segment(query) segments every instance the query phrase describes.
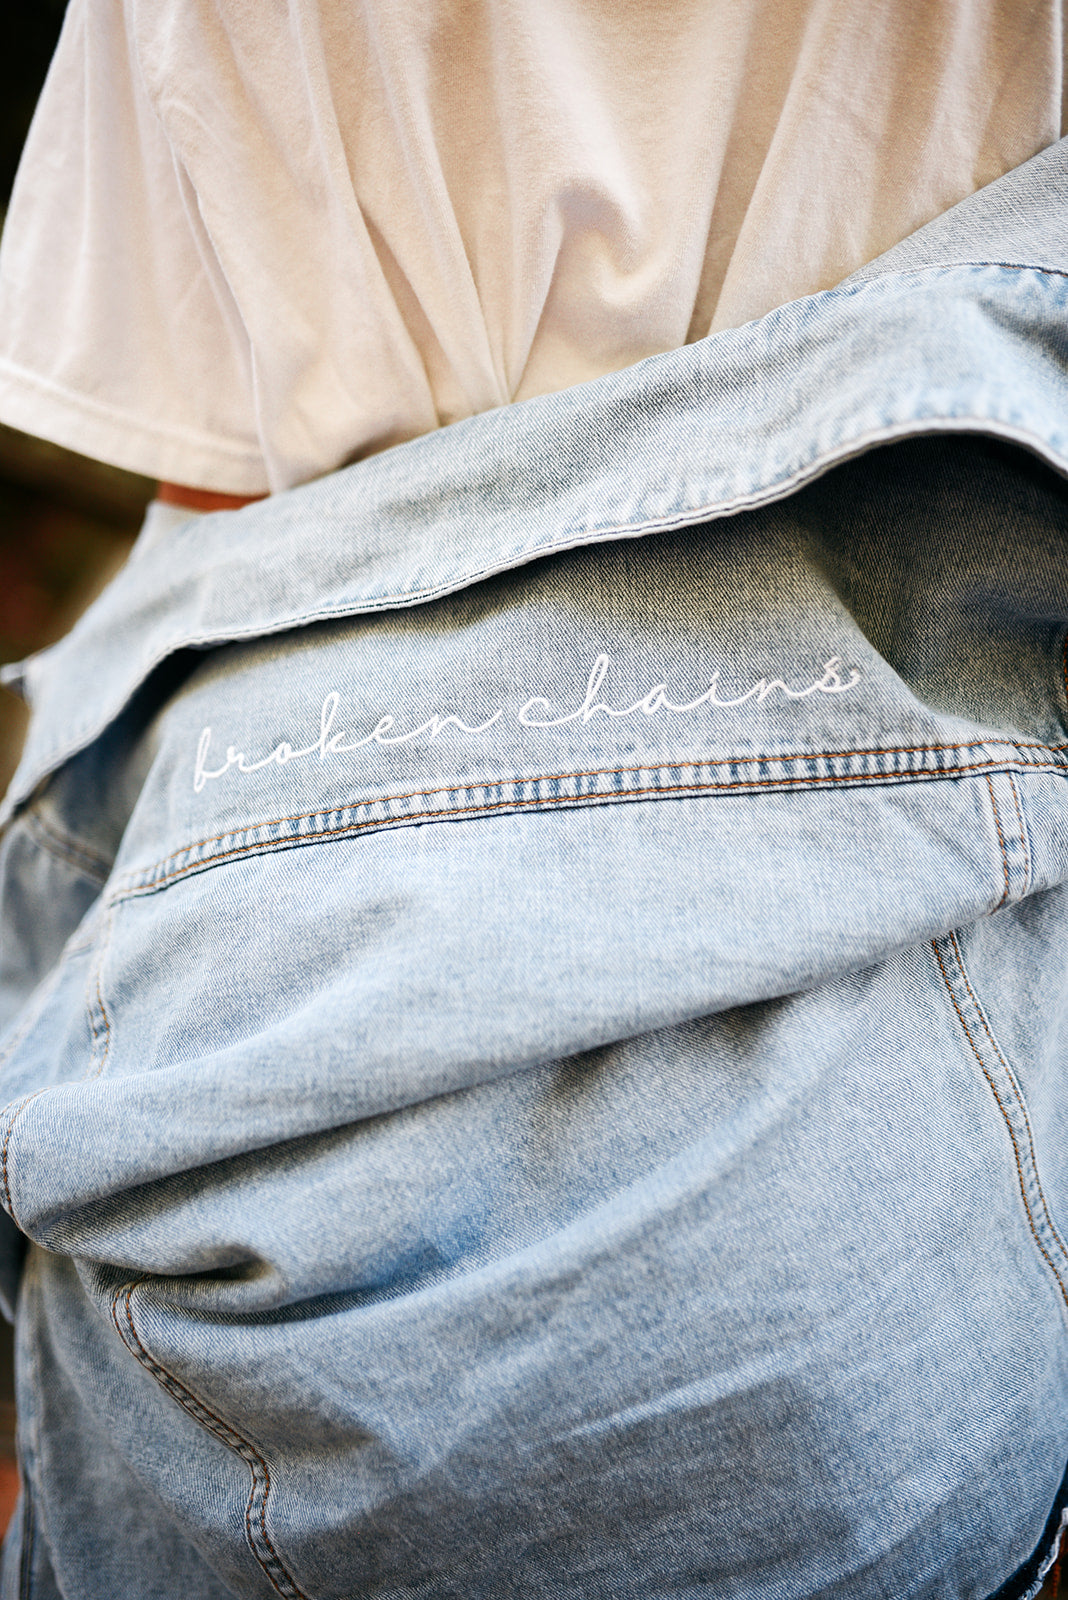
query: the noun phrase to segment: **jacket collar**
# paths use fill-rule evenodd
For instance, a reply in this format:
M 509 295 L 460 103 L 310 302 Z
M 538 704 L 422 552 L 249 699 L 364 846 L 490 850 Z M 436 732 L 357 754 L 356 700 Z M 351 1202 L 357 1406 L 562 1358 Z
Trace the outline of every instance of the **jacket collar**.
M 1062 141 L 951 210 L 834 288 L 597 381 L 463 421 L 243 510 L 199 517 L 175 529 L 167 540 L 136 547 L 127 566 L 63 641 L 5 674 L 35 705 L 29 738 L 0 816 L 5 821 L 47 775 L 101 735 L 156 666 L 181 649 L 206 649 L 334 618 L 416 606 L 557 551 L 709 521 L 785 497 L 838 463 L 882 443 L 932 431 L 979 432 L 1014 440 L 1068 474 L 1068 140 Z

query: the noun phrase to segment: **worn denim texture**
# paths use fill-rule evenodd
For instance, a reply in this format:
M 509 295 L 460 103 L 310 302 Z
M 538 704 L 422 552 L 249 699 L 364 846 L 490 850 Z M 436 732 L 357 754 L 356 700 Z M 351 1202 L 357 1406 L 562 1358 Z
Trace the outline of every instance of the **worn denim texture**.
M 458 425 L 251 509 L 147 529 L 127 568 L 67 640 L 20 671 L 35 722 L 4 812 L 0 1157 L 4 1282 L 17 1316 L 25 1499 L 4 1554 L 3 1595 L 36 1600 L 284 1595 L 315 1600 L 652 1600 L 977 1600 L 1034 1594 L 1057 1535 L 1068 1442 L 1068 1083 L 1068 677 L 1068 146 L 1057 146 L 840 288 L 600 382 Z

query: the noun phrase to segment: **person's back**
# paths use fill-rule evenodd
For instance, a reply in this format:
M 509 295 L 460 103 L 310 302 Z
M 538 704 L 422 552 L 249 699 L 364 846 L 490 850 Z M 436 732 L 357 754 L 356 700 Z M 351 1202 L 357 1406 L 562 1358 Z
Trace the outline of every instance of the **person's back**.
M 1064 343 L 1068 274 L 1068 149 L 1060 134 L 1062 10 L 1048 6 L 723 7 L 567 4 L 241 7 L 74 3 L 9 219 L 0 271 L 0 418 L 171 481 L 128 566 L 66 642 L 21 670 L 36 716 L 5 810 L 1 1178 L 6 1295 L 17 1310 L 24 1505 L 4 1550 L 5 1596 L 573 1597 L 1025 1599 L 1059 1544 L 1066 1442 L 1063 1009 L 1068 579 Z M 271 492 L 258 506 L 200 517 L 180 502 Z

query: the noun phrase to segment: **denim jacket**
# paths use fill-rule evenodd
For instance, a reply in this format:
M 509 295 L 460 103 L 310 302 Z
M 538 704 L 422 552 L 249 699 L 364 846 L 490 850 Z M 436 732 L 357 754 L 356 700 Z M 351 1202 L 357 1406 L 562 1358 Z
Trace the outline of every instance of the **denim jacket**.
M 602 380 L 466 421 L 244 510 L 146 527 L 128 565 L 67 638 L 11 675 L 34 708 L 25 754 L 5 803 L 0 886 L 0 1186 L 4 1291 L 17 1314 L 23 1506 L 4 1552 L 4 1596 L 272 1596 L 309 1600 L 514 1600 L 518 1597 L 1015 1600 L 1035 1594 L 1059 1536 L 1068 1435 L 1068 1083 L 1068 789 L 1068 140 L 977 194 L 836 288 Z

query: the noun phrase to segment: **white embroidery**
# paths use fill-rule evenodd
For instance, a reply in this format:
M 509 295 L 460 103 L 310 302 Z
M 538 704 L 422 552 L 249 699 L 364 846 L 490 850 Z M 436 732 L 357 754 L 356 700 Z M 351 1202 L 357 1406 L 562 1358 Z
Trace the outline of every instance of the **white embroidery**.
M 532 696 L 514 713 L 517 724 L 530 729 L 558 728 L 574 723 L 588 724 L 596 715 L 616 719 L 645 715 L 692 713 L 704 706 L 730 710 L 754 701 L 760 704 L 775 692 L 790 700 L 804 700 L 815 694 L 838 695 L 853 688 L 862 675 L 854 668 L 847 679 L 842 679 L 840 656 L 825 661 L 821 678 L 801 689 L 791 688 L 783 679 L 762 677 L 740 696 L 724 697 L 720 694 L 720 671 L 715 671 L 707 688 L 694 699 L 678 702 L 671 700 L 664 682 L 657 683 L 632 705 L 614 706 L 598 698 L 612 664 L 608 654 L 598 654 L 589 674 L 583 699 L 574 709 L 554 716 L 552 703 L 545 696 Z M 249 775 L 273 765 L 280 766 L 317 757 L 320 762 L 371 746 L 392 747 L 420 740 L 434 741 L 449 727 L 466 736 L 481 735 L 507 715 L 508 707 L 502 706 L 482 722 L 470 723 L 455 713 L 433 715 L 409 730 L 395 733 L 396 716 L 384 713 L 369 733 L 351 740 L 334 726 L 342 696 L 333 689 L 324 698 L 320 711 L 318 736 L 313 742 L 295 747 L 284 739 L 260 759 L 250 761 L 244 752 L 229 744 L 224 761 L 214 768 L 207 765 L 213 732 L 209 725 L 202 730 L 197 746 L 193 783 L 195 793 L 232 770 Z

